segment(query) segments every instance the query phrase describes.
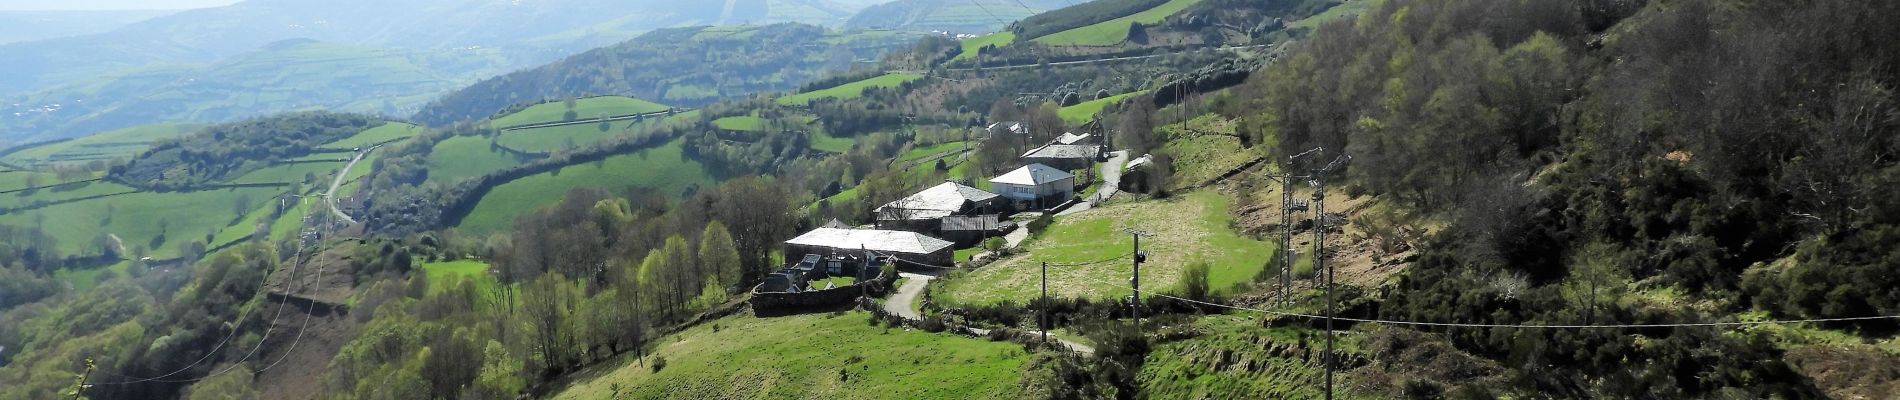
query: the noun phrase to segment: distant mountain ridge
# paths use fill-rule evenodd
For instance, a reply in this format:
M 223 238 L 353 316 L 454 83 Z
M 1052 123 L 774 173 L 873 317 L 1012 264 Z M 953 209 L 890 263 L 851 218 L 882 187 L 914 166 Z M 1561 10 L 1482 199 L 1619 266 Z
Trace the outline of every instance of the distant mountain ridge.
M 51 140 L 164 120 L 219 122 L 276 112 L 352 105 L 339 110 L 402 113 L 454 87 L 620 41 L 654 29 L 707 24 L 737 15 L 752 19 L 835 23 L 875 0 L 767 0 L 696 2 L 657 0 L 546 0 L 488 1 L 476 0 L 336 1 L 252 0 L 223 7 L 183 11 L 134 23 L 103 33 L 0 45 L 0 107 L 0 144 Z M 319 68 L 269 71 L 270 65 L 258 66 L 257 75 L 278 75 L 277 82 L 231 82 L 206 72 L 230 65 L 268 45 L 291 39 L 305 39 L 360 49 L 364 57 L 379 57 L 420 67 L 420 73 L 444 84 L 417 89 L 412 75 L 398 73 L 398 81 L 386 81 L 383 74 L 363 74 L 346 82 Z M 164 96 L 179 85 L 206 88 L 192 103 L 210 103 L 268 92 L 292 91 L 283 97 L 311 97 L 295 88 L 337 84 L 347 85 L 356 101 L 245 101 L 226 112 L 203 113 L 196 106 L 130 104 Z M 149 110 L 171 108 L 167 115 L 118 110 L 118 106 Z M 120 105 L 110 109 L 76 106 L 83 103 Z

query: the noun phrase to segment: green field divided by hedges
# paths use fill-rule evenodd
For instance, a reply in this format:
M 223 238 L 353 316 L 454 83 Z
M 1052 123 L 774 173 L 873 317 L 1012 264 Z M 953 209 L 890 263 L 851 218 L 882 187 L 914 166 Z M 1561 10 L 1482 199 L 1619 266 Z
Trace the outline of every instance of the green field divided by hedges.
M 655 339 L 656 348 L 641 364 L 628 355 L 574 374 L 573 381 L 555 383 L 552 399 L 771 398 L 1024 399 L 1022 380 L 1030 356 L 1017 344 L 868 324 L 866 312 L 818 313 L 761 319 L 745 313 L 701 324 L 670 337 Z M 664 357 L 666 365 L 656 373 L 650 362 Z
M 923 78 L 923 74 L 907 73 L 891 73 L 834 87 L 779 98 L 775 101 L 781 105 L 791 106 L 802 105 L 821 99 L 852 99 L 860 97 L 864 90 L 872 88 L 894 88 L 909 82 Z
M 430 292 L 441 292 L 460 284 L 463 280 L 473 280 L 479 289 L 495 286 L 498 282 L 489 272 L 490 264 L 477 260 L 459 260 L 457 261 L 448 261 L 423 263 L 419 266 L 427 276 Z
M 1048 35 L 1033 39 L 1034 42 L 1050 45 L 1106 46 L 1119 44 L 1127 40 L 1131 25 L 1135 23 L 1154 24 L 1162 21 L 1168 17 L 1178 13 L 1202 0 L 1172 0 L 1157 7 L 1131 15 Z
M 950 61 L 955 61 L 975 58 L 979 55 L 982 48 L 993 45 L 999 48 L 1007 46 L 1013 43 L 1016 38 L 1014 33 L 1009 31 L 1003 31 L 962 41 L 962 51 L 954 58 Z
M 651 189 L 664 194 L 682 194 L 690 187 L 712 185 L 715 179 L 699 162 L 684 157 L 682 140 L 675 140 L 662 146 L 614 156 L 598 161 L 571 165 L 554 171 L 530 176 L 498 185 L 483 196 L 457 227 L 463 233 L 481 235 L 507 230 L 519 215 L 559 201 L 573 188 L 595 188 L 616 191 L 631 187 Z
M 42 226 L 57 240 L 59 252 L 65 254 L 97 254 L 98 239 L 108 233 L 117 234 L 129 249 L 145 245 L 150 251 L 148 255 L 160 259 L 177 257 L 179 243 L 205 240 L 207 235 L 219 232 L 239 218 L 237 211 L 238 198 L 248 198 L 252 203 L 242 209 L 247 213 L 257 205 L 275 198 L 283 189 L 274 187 L 259 187 L 180 192 L 155 193 L 143 192 L 62 204 L 28 211 L 0 215 L 0 224 L 20 226 Z
M 1217 191 L 1203 190 L 1176 196 L 1172 199 L 1110 204 L 1087 212 L 1060 218 L 1038 237 L 1025 244 L 1028 253 L 947 279 L 932 295 L 941 303 L 953 306 L 987 304 L 1010 301 L 1021 304 L 1039 294 L 1039 261 L 1061 264 L 1093 262 L 1130 253 L 1133 241 L 1123 228 L 1141 229 L 1154 236 L 1143 239 L 1143 250 L 1151 254 L 1142 269 L 1142 287 L 1165 291 L 1177 290 L 1181 273 L 1189 263 L 1204 261 L 1210 263 L 1210 288 L 1220 294 L 1238 282 L 1250 281 L 1263 267 L 1275 244 L 1240 235 L 1229 228 L 1230 200 Z M 1125 282 L 1131 276 L 1132 265 L 1126 258 L 1112 262 L 1079 267 L 1052 267 L 1049 271 L 1049 290 L 1052 296 L 1110 299 L 1126 295 Z
M 1132 92 L 1084 102 L 1059 109 L 1058 114 L 1065 122 L 1074 125 L 1078 125 L 1090 122 L 1107 107 L 1118 103 L 1130 97 L 1141 94 L 1145 92 Z
M 427 162 L 429 174 L 428 180 L 434 182 L 449 183 L 502 170 L 523 163 L 514 156 L 501 150 L 492 148 L 489 139 L 481 136 L 455 136 L 436 143 L 432 149 Z
M 687 120 L 690 116 L 682 113 L 671 117 L 659 116 L 636 120 L 632 119 L 608 122 L 608 129 L 602 130 L 599 122 L 502 131 L 498 143 L 509 148 L 527 152 L 550 152 L 571 148 L 583 147 L 606 140 L 669 125 L 673 122 Z
M 388 142 L 413 136 L 421 132 L 421 127 L 412 124 L 401 122 L 388 122 L 364 131 L 350 137 L 319 146 L 320 149 L 337 150 L 347 150 L 371 146 L 376 144 Z M 338 157 L 348 158 L 347 154 Z
M 719 129 L 735 131 L 744 131 L 755 132 L 764 131 L 765 119 L 752 115 L 743 115 L 741 116 L 733 116 L 720 118 L 713 121 L 714 126 Z
M 0 158 L 0 162 L 18 165 L 29 168 L 64 163 L 82 163 L 92 161 L 107 161 L 117 158 L 133 158 L 156 141 L 184 136 L 194 131 L 199 126 L 194 124 L 168 124 L 145 125 L 106 132 L 80 138 L 23 149 Z
M 575 120 L 595 119 L 604 114 L 610 116 L 621 116 L 666 111 L 670 107 L 644 100 L 621 96 L 602 96 L 576 100 L 573 110 L 576 116 Z M 520 111 L 491 119 L 491 125 L 500 128 L 540 123 L 567 121 L 566 114 L 569 110 L 565 101 L 552 101 L 531 106 Z

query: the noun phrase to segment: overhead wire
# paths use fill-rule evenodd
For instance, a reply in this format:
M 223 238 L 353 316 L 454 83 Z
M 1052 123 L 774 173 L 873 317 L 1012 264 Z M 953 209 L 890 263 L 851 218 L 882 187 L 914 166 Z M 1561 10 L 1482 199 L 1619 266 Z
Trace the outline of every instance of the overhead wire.
M 1309 319 L 1330 319 L 1340 321 L 1391 325 L 1433 327 L 1474 328 L 1562 329 L 1641 329 L 1664 328 L 1705 327 L 1727 327 L 1861 321 L 1895 319 L 1900 319 L 1900 315 L 1784 320 L 1717 322 L 1650 324 L 1606 324 L 1600 325 L 1578 324 L 1493 324 L 1471 323 L 1447 323 L 1374 319 L 1328 316 L 1253 308 L 1222 304 L 1184 298 L 1146 290 L 1136 289 L 1123 285 L 1116 285 L 1123 289 L 1128 289 L 1140 293 L 1203 305 L 1273 315 Z
M 114 385 L 129 384 L 158 381 L 163 382 L 164 379 L 186 371 L 201 364 L 205 361 L 218 354 L 236 335 L 251 310 L 244 310 L 231 324 L 230 332 L 202 357 L 185 366 L 162 375 L 142 378 L 114 373 L 104 373 L 106 374 L 131 379 L 123 382 L 91 383 L 95 385 Z M 271 320 L 271 327 L 266 330 L 265 337 L 268 337 L 270 330 L 274 329 L 275 321 L 280 317 L 283 310 L 283 304 L 279 304 Z M 258 286 L 258 291 L 262 291 L 268 286 L 270 274 L 268 272 Z M 302 247 L 300 245 L 294 257 L 301 257 Z

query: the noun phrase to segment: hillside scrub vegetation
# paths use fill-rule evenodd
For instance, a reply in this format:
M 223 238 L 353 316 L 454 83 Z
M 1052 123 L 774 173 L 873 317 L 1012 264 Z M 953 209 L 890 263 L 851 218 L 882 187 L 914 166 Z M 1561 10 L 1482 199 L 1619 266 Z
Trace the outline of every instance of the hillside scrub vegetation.
M 1780 318 L 1870 316 L 1900 313 L 1900 298 L 1893 295 L 1892 249 L 1874 245 L 1900 230 L 1892 213 L 1900 116 L 1893 88 L 1900 84 L 1900 29 L 1876 16 L 1900 13 L 1891 1 L 1850 1 L 1741 4 L 1721 0 L 1552 2 L 1388 0 L 1355 20 L 1328 23 L 1241 89 L 1232 115 L 1244 115 L 1241 129 L 1282 157 L 1317 147 L 1341 149 L 1355 157 L 1345 175 L 1353 191 L 1398 201 L 1448 220 L 1451 228 L 1425 242 L 1425 252 L 1375 312 L 1385 318 L 1464 323 L 1660 323 L 1704 321 L 1758 309 Z M 1587 397 L 1808 397 L 1820 394 L 1783 359 L 1768 337 L 1693 329 L 1559 331 L 1555 330 L 1455 329 L 1444 332 L 1457 348 L 1508 365 L 1527 365 L 1507 373 L 1511 388 L 1487 391 Z M 1878 335 L 1896 328 L 1885 322 L 1824 325 Z M 1633 299 L 1658 291 L 1683 293 L 1680 301 L 1656 304 Z
M 312 153 L 318 146 L 346 138 L 381 124 L 379 120 L 361 115 L 320 112 L 304 112 L 210 126 L 184 138 L 157 143 L 126 165 L 113 169 L 108 177 L 128 185 L 155 190 L 176 190 L 220 182 L 266 166 L 272 161 L 298 158 Z

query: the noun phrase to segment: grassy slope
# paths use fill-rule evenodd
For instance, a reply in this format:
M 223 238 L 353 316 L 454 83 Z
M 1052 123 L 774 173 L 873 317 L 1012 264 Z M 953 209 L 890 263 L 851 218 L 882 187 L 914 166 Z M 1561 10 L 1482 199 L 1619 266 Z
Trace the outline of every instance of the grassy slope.
M 645 187 L 669 194 L 677 194 L 694 185 L 710 185 L 714 180 L 699 162 L 683 158 L 681 141 L 676 140 L 663 146 L 611 157 L 601 161 L 572 165 L 556 171 L 532 176 L 499 185 L 483 197 L 458 227 L 462 232 L 472 234 L 485 234 L 507 229 L 518 215 L 542 206 L 557 202 L 572 188 L 596 188 L 616 190 L 628 187 Z
M 830 98 L 845 99 L 851 99 L 860 97 L 863 91 L 869 88 L 892 88 L 914 80 L 921 79 L 924 75 L 911 73 L 892 73 L 838 86 L 779 98 L 775 101 L 782 106 L 803 105 L 811 101 Z
M 268 167 L 250 172 L 232 180 L 231 183 L 243 184 L 260 183 L 295 183 L 316 184 L 321 179 L 315 179 L 305 182 L 307 176 L 320 178 L 328 175 L 348 163 L 340 161 L 332 161 L 330 162 L 312 162 L 284 164 Z
M 502 133 L 499 141 L 501 145 L 518 150 L 536 152 L 550 152 L 571 147 L 586 146 L 603 140 L 636 132 L 670 121 L 684 121 L 680 116 L 666 118 L 658 117 L 645 119 L 640 121 L 626 120 L 610 122 L 608 130 L 602 131 L 598 123 L 591 123 L 506 131 Z
M 1377 5 L 1382 0 L 1353 0 L 1341 3 L 1319 14 L 1288 24 L 1288 29 L 1301 28 L 1315 29 L 1321 24 L 1338 19 L 1354 17 Z
M 668 110 L 667 106 L 643 100 L 620 96 L 603 96 L 576 100 L 574 110 L 578 119 L 587 119 L 596 118 L 604 113 L 610 116 L 619 116 L 663 111 Z M 496 127 L 507 127 L 527 124 L 563 121 L 567 108 L 564 101 L 555 101 L 531 106 L 518 112 L 495 118 L 490 123 Z
M 554 399 L 657 398 L 864 398 L 947 399 L 1020 398 L 1021 376 L 1028 358 L 1019 345 L 868 325 L 862 311 L 840 315 L 810 314 L 772 318 L 759 318 L 743 314 L 700 325 L 659 341 L 653 356 L 666 358 L 666 367 L 657 373 L 629 357 L 578 374 L 574 381 L 554 390 Z
M 1013 32 L 1007 31 L 1003 31 L 962 41 L 962 52 L 950 61 L 954 61 L 968 59 L 972 59 L 978 56 L 981 48 L 993 45 L 1000 48 L 1008 45 L 1014 42 L 1016 38 Z
M 1014 257 L 946 281 L 934 296 L 947 304 L 986 304 L 1009 300 L 1020 303 L 1037 295 L 1039 262 L 1080 263 L 1110 258 L 1130 252 L 1132 243 L 1124 228 L 1142 229 L 1155 236 L 1143 239 L 1143 250 L 1150 252 L 1149 262 L 1143 265 L 1143 287 L 1173 290 L 1178 286 L 1180 273 L 1188 263 L 1205 260 L 1211 264 L 1210 287 L 1220 293 L 1237 282 L 1250 280 L 1263 266 L 1273 244 L 1238 235 L 1229 228 L 1229 200 L 1220 193 L 1203 190 L 1163 200 L 1113 204 L 1095 210 L 1058 219 L 1042 236 L 1025 245 L 1030 254 Z M 1105 299 L 1125 295 L 1123 287 L 1132 267 L 1126 259 L 1108 263 L 1078 267 L 1050 268 L 1051 295 Z
M 348 149 L 360 147 L 365 147 L 375 144 L 413 136 L 421 132 L 421 127 L 412 124 L 400 122 L 389 122 L 364 131 L 350 137 L 323 145 L 318 148 L 331 149 Z M 337 156 L 346 159 L 347 155 Z
M 452 261 L 422 263 L 420 268 L 426 273 L 430 292 L 439 292 L 460 284 L 464 280 L 474 280 L 479 288 L 487 287 L 495 285 L 497 281 L 488 272 L 489 264 L 476 260 Z
M 72 140 L 33 147 L 5 156 L 0 162 L 29 166 L 66 162 L 82 162 L 134 157 L 155 141 L 183 136 L 195 130 L 198 125 L 186 124 L 152 124 L 110 131 Z
M 169 258 L 177 256 L 178 243 L 205 239 L 205 234 L 219 232 L 237 218 L 233 211 L 235 198 L 246 195 L 255 202 L 267 201 L 281 192 L 281 188 L 243 188 L 171 193 L 137 193 L 65 204 L 19 213 L 0 215 L 0 224 L 29 226 L 35 223 L 36 218 L 44 218 L 46 231 L 57 239 L 61 253 L 74 254 L 89 249 L 96 238 L 105 233 L 115 233 L 123 239 L 128 247 L 148 246 L 152 257 Z M 169 222 L 164 241 L 155 241 L 161 231 L 158 223 L 161 219 Z M 112 210 L 108 222 L 108 207 Z
M 1172 0 L 1154 8 L 1131 15 L 1048 35 L 1034 39 L 1035 42 L 1048 45 L 1075 45 L 1104 46 L 1122 43 L 1128 36 L 1130 26 L 1134 23 L 1153 24 L 1182 11 L 1201 0 Z
M 1179 187 L 1201 183 L 1227 172 L 1259 156 L 1253 151 L 1234 151 L 1243 148 L 1238 138 L 1224 135 L 1234 133 L 1234 122 L 1211 116 L 1204 116 L 1188 121 L 1194 130 L 1215 133 L 1211 135 L 1195 135 L 1184 129 L 1181 124 L 1168 125 L 1157 129 L 1160 133 L 1171 137 L 1161 150 L 1173 156 L 1174 175 L 1170 186 Z
M 429 180 L 444 183 L 451 183 L 462 179 L 486 174 L 520 164 L 511 154 L 490 148 L 489 139 L 478 136 L 457 136 L 437 143 L 431 151 L 428 161 Z
M 760 131 L 764 129 L 764 119 L 756 116 L 748 115 L 742 116 L 735 116 L 720 118 L 713 121 L 714 126 L 720 129 L 736 131 Z
M 1129 97 L 1143 93 L 1141 92 L 1134 92 L 1083 102 L 1073 106 L 1060 108 L 1057 114 L 1067 123 L 1077 125 L 1087 123 L 1108 106 L 1115 104 Z
M 1189 338 L 1157 343 L 1138 374 L 1137 381 L 1148 396 L 1156 398 L 1319 398 L 1323 393 L 1318 389 L 1323 383 L 1324 371 L 1315 363 L 1296 357 L 1279 357 L 1264 349 L 1273 345 L 1299 349 L 1301 329 L 1293 328 L 1262 328 L 1258 319 L 1251 315 L 1215 315 L 1198 319 L 1193 324 L 1205 334 Z M 1359 347 L 1357 336 L 1341 335 L 1342 348 L 1352 352 Z M 1371 398 L 1348 391 L 1343 398 Z M 1319 345 L 1320 337 L 1310 337 L 1307 345 Z

